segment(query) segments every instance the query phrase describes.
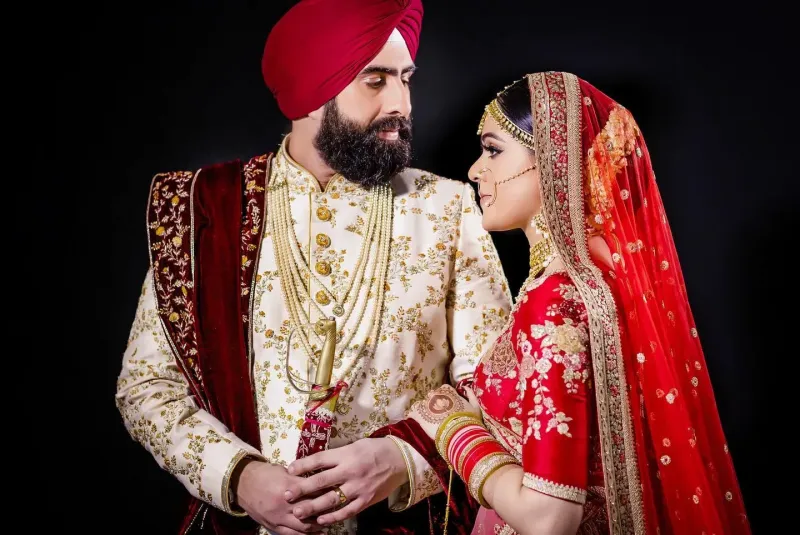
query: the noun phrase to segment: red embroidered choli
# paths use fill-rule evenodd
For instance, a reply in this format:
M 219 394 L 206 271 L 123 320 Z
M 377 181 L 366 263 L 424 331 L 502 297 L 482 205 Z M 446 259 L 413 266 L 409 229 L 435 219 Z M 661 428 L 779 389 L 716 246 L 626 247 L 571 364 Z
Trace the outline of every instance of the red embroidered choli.
M 507 327 L 477 367 L 474 386 L 481 404 L 487 426 L 496 438 L 515 456 L 525 472 L 522 485 L 548 495 L 584 504 L 589 496 L 584 523 L 604 512 L 602 489 L 603 480 L 592 377 L 587 310 L 576 288 L 564 271 L 544 275 L 523 287 Z M 505 525 L 496 515 L 482 514 L 475 528 L 479 534 L 482 522 Z

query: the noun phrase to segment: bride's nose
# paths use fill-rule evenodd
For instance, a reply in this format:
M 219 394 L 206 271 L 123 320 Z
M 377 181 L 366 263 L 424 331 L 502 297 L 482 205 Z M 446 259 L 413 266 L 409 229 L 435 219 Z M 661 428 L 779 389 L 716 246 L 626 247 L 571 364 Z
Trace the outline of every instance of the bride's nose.
M 481 166 L 481 161 L 480 159 L 474 163 L 469 170 L 468 176 L 471 181 L 476 182 L 480 181 L 482 177 L 489 169 Z

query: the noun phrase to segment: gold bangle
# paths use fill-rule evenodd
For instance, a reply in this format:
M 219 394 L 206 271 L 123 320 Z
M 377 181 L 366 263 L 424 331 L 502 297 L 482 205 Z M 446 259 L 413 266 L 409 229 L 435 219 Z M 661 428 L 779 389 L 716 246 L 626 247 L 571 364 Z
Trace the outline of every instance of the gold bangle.
M 454 435 L 464 428 L 470 425 L 476 425 L 484 429 L 480 422 L 475 418 L 460 417 L 462 418 L 455 418 L 448 423 L 447 427 L 442 427 L 442 434 L 436 444 L 436 448 L 443 457 L 447 458 L 447 448 Z
M 465 411 L 457 412 L 451 414 L 439 425 L 435 439 L 436 442 L 439 442 L 442 433 L 444 428 L 454 420 L 461 418 L 468 418 L 480 421 L 474 413 Z
M 482 421 L 474 415 L 470 413 L 457 413 L 447 418 L 439 427 L 436 434 L 435 443 L 440 444 L 444 442 L 446 446 L 445 434 L 446 435 L 455 428 L 459 428 L 469 423 L 474 423 L 482 427 L 483 427 Z
M 474 498 L 484 507 L 491 509 L 491 507 L 484 499 L 482 494 L 483 486 L 490 476 L 498 469 L 503 466 L 510 464 L 517 464 L 516 459 L 507 453 L 503 452 L 495 452 L 484 457 L 471 472 L 469 480 L 469 489 Z
M 443 431 L 436 444 L 437 450 L 444 459 L 449 461 L 447 455 L 447 447 L 454 434 L 466 426 L 474 424 L 479 425 L 478 420 L 472 418 L 462 417 L 448 421 L 448 426 L 442 426 Z

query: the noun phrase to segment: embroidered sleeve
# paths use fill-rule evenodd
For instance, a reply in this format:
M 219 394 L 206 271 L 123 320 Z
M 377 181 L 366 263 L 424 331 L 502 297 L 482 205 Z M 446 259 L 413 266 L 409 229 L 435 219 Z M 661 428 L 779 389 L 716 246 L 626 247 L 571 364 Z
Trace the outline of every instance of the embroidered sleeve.
M 425 458 L 415 449 L 401 439 L 389 436 L 401 450 L 409 476 L 409 483 L 403 485 L 389 496 L 389 508 L 394 512 L 403 511 L 426 498 L 443 490 L 440 484 L 435 472 Z
M 197 405 L 176 363 L 159 320 L 153 295 L 150 271 L 142 290 L 117 383 L 116 404 L 125 425 L 132 438 L 141 444 L 155 459 L 161 468 L 175 476 L 192 495 L 231 514 L 243 514 L 231 511 L 229 503 L 229 483 L 234 466 L 246 455 L 261 457 L 258 451 L 236 437 L 220 422 Z
M 472 187 L 464 183 L 462 193 L 461 218 L 453 257 L 454 264 L 446 301 L 449 338 L 454 356 L 450 369 L 453 386 L 466 378 L 471 378 L 481 357 L 503 328 L 511 307 L 511 297 L 495 246 L 489 233 L 483 229 L 480 210 L 477 205 Z
M 590 365 L 588 325 L 586 310 L 574 286 L 565 277 L 554 277 L 530 292 L 521 308 L 513 329 L 513 344 L 519 360 L 519 384 L 522 400 L 522 462 L 524 473 L 523 485 L 548 495 L 580 503 L 585 502 L 588 479 L 588 465 L 590 442 L 590 410 L 593 397 L 589 388 Z

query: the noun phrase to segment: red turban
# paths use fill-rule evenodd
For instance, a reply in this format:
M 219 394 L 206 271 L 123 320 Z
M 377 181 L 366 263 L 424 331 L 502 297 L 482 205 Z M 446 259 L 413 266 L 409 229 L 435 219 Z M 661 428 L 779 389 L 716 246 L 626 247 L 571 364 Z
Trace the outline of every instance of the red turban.
M 282 17 L 272 30 L 267 40 L 262 61 L 262 73 L 267 86 L 273 94 L 282 113 L 291 120 L 302 118 L 339 94 L 380 51 L 396 28 L 405 40 L 412 59 L 416 57 L 423 14 L 422 0 L 301 0 Z

